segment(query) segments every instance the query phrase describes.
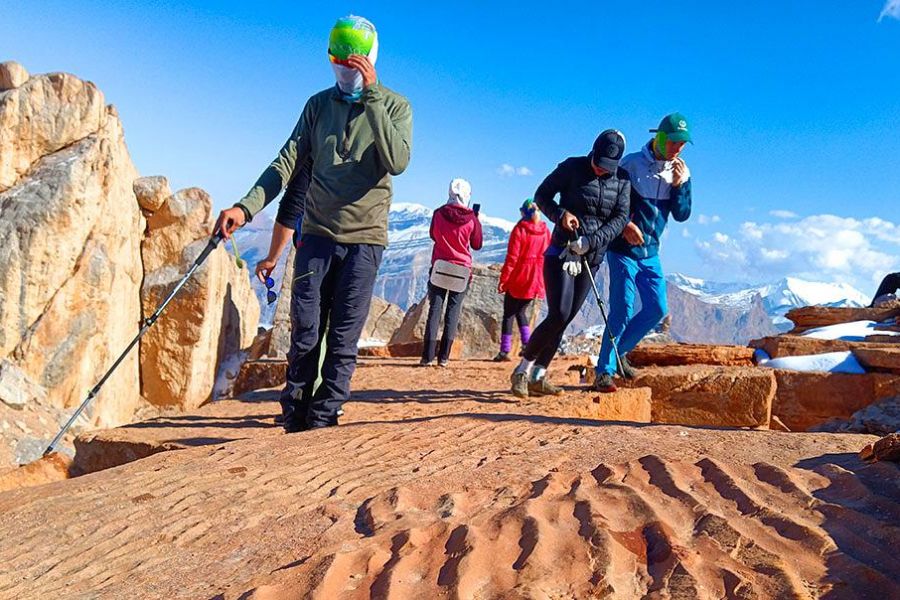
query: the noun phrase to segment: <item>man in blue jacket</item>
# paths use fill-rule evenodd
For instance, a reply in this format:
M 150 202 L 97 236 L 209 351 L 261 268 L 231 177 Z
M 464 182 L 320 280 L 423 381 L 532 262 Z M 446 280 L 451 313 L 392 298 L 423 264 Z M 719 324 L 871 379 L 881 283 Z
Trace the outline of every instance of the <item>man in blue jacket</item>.
M 622 363 L 622 370 L 626 377 L 634 377 L 634 372 L 624 355 L 636 346 L 667 314 L 666 284 L 658 252 L 660 240 L 670 214 L 678 222 L 687 221 L 691 212 L 691 181 L 688 167 L 679 155 L 691 138 L 687 119 L 678 112 L 664 117 L 658 128 L 650 131 L 656 134 L 640 151 L 626 156 L 621 163 L 621 168 L 627 171 L 631 184 L 630 219 L 621 235 L 611 243 L 607 256 L 610 273 L 609 328 L 616 340 Z M 608 336 L 604 336 L 596 370 L 595 390 L 610 393 L 617 390 L 612 375 L 617 372 L 616 357 Z M 640 294 L 641 310 L 634 314 L 635 295 Z

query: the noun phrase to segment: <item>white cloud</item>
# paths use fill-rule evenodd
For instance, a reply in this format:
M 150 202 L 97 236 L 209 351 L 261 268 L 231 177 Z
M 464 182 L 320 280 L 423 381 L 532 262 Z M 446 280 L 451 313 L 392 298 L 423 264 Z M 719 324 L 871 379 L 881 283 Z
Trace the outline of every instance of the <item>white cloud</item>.
M 697 222 L 701 225 L 707 225 L 713 223 L 717 223 L 721 222 L 720 216 L 716 215 L 709 216 L 704 214 L 700 214 L 697 218 Z
M 727 268 L 757 280 L 770 280 L 790 275 L 821 281 L 844 281 L 862 288 L 871 287 L 886 273 L 899 270 L 900 225 L 875 217 L 864 219 L 858 219 L 822 214 L 791 221 L 781 220 L 769 223 L 744 222 L 732 236 L 718 231 L 708 238 L 695 240 L 695 248 L 702 258 L 712 266 Z
M 692 237 L 687 227 L 683 227 L 681 231 L 682 233 L 682 237 L 684 238 L 688 238 L 688 239 Z
M 779 209 L 777 210 L 773 210 L 769 212 L 769 215 L 780 219 L 795 219 L 800 216 L 792 211 Z
M 496 169 L 497 174 L 502 177 L 523 176 L 529 176 L 533 174 L 529 168 L 525 166 L 516 167 L 510 164 L 505 163 Z
M 879 22 L 886 17 L 892 18 L 900 20 L 900 0 L 887 0 L 883 9 L 879 17 Z

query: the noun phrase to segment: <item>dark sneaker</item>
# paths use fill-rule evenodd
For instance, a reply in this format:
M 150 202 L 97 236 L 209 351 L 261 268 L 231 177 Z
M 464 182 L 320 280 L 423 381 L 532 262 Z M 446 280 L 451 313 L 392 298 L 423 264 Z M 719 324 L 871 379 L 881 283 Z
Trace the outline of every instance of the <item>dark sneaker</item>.
M 521 398 L 527 398 L 529 394 L 528 375 L 523 372 L 514 372 L 511 376 L 511 390 L 514 396 Z
M 593 391 L 604 393 L 612 393 L 618 391 L 611 374 L 606 373 L 598 374 L 592 387 Z
M 528 391 L 530 396 L 549 396 L 547 395 L 557 396 L 562 394 L 564 390 L 560 387 L 552 384 L 545 377 L 536 381 L 530 381 L 528 384 Z
M 511 359 L 508 353 L 504 352 L 499 352 L 493 359 L 494 362 L 507 362 L 511 361 Z
M 423 367 L 428 367 L 433 366 L 434 362 L 432 361 L 427 361 L 423 359 L 419 362 L 418 366 Z
M 304 419 L 296 420 L 290 419 L 286 420 L 283 426 L 285 433 L 289 434 L 303 432 L 309 429 Z
M 626 379 L 634 379 L 638 374 L 638 370 L 630 364 L 625 356 L 622 356 L 620 361 L 621 371 L 625 378 Z
M 446 360 L 439 360 L 437 364 L 438 364 L 438 367 L 445 368 L 449 366 L 449 362 Z
M 285 417 L 283 413 L 278 413 L 274 418 L 274 424 L 277 426 L 283 426 L 285 422 Z

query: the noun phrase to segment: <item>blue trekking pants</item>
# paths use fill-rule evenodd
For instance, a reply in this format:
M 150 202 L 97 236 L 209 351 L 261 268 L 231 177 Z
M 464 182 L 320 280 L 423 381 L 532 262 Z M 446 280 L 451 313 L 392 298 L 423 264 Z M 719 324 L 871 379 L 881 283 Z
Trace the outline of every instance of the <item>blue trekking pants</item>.
M 659 256 L 636 260 L 609 250 L 606 256 L 610 273 L 609 314 L 609 328 L 616 340 L 620 355 L 623 355 L 635 347 L 665 316 L 668 312 L 665 281 Z M 604 333 L 596 370 L 598 374 L 615 374 L 617 370 L 616 358 L 609 337 Z M 634 314 L 634 303 L 636 294 L 640 294 L 641 310 Z

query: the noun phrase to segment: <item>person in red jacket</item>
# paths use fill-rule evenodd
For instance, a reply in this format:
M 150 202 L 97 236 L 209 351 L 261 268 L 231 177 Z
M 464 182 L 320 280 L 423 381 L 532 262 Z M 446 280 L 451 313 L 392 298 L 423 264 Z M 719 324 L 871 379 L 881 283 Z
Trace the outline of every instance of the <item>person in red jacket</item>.
M 500 350 L 494 361 L 500 362 L 511 361 L 509 354 L 512 350 L 513 330 L 513 321 L 517 321 L 522 345 L 527 345 L 531 334 L 527 316 L 527 312 L 535 298 L 543 298 L 545 294 L 543 272 L 544 254 L 550 243 L 551 236 L 549 228 L 541 219 L 539 208 L 530 197 L 521 205 L 520 212 L 522 217 L 511 232 L 506 258 L 501 272 L 498 291 L 505 294 L 501 332 Z
M 433 214 L 430 229 L 430 236 L 434 241 L 431 263 L 433 274 L 436 261 L 444 261 L 468 270 L 471 278 L 472 250 L 481 250 L 483 243 L 482 227 L 476 212 L 468 207 L 471 191 L 471 185 L 464 179 L 455 179 L 451 181 L 447 203 Z M 459 318 L 467 289 L 456 291 L 443 288 L 429 281 L 428 288 L 429 311 L 424 336 L 423 353 L 420 365 L 431 365 L 437 355 L 439 367 L 447 366 L 452 346 L 458 328 Z M 444 326 L 438 349 L 437 335 L 442 316 L 444 317 Z

